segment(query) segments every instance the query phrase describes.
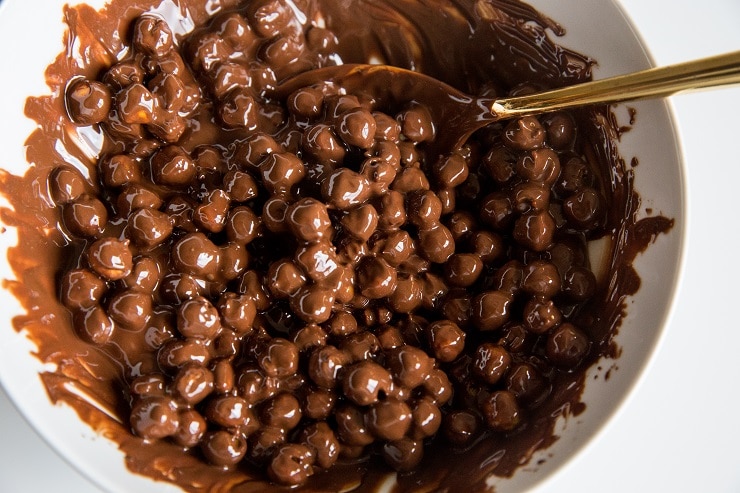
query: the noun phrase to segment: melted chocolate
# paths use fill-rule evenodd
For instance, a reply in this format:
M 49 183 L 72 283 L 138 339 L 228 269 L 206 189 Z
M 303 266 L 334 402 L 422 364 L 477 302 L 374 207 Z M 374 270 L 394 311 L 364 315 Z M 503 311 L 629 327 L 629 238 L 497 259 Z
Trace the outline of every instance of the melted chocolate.
M 236 63 L 214 80 L 207 95 L 193 89 L 217 52 L 204 53 L 210 31 L 202 27 L 186 42 L 191 26 L 206 26 L 215 4 L 201 0 L 180 0 L 169 23 L 174 39 L 151 17 L 132 34 L 132 20 L 155 9 L 157 1 L 114 1 L 100 13 L 84 5 L 65 8 L 68 48 L 79 44 L 88 50 L 61 53 L 46 73 L 51 95 L 28 99 L 25 112 L 41 126 L 27 141 L 29 169 L 23 177 L 2 174 L 2 190 L 15 208 L 2 210 L 3 222 L 18 228 L 20 243 L 8 253 L 18 280 L 7 285 L 29 311 L 13 323 L 38 345 L 37 358 L 57 368 L 40 375 L 52 401 L 69 403 L 86 423 L 119 445 L 132 472 L 175 483 L 187 491 L 283 491 L 266 481 L 260 464 L 276 482 L 291 478 L 301 491 L 335 491 L 354 484 L 357 491 L 373 491 L 389 472 L 380 456 L 401 472 L 396 490 L 483 490 L 487 475 L 509 476 L 529 460 L 532 453 L 553 443 L 555 417 L 581 414 L 585 367 L 620 352 L 613 342 L 628 297 L 640 287 L 631 261 L 674 222 L 662 217 L 636 220 L 639 201 L 631 173 L 617 151 L 620 130 L 607 107 L 572 112 L 573 124 L 546 117 L 496 124 L 472 137 L 476 142 L 503 139 L 507 147 L 481 158 L 487 173 L 504 184 L 515 173 L 547 186 L 520 186 L 514 200 L 492 193 L 479 217 L 494 229 L 521 215 L 512 226 L 512 240 L 531 253 L 514 254 L 488 281 L 498 288 L 471 299 L 465 289 L 484 278 L 483 264 L 501 263 L 503 240 L 468 217 L 481 188 L 462 158 L 449 157 L 427 173 L 406 165 L 385 183 L 383 161 L 412 164 L 416 149 L 377 146 L 372 175 L 329 165 L 353 160 L 352 151 L 373 147 L 373 136 L 422 142 L 435 130 L 423 107 L 404 107 L 395 121 L 337 99 L 338 136 L 318 124 L 307 137 L 303 151 L 328 167 L 307 169 L 287 149 L 299 145 L 270 100 L 257 111 L 254 94 L 234 89 L 249 82 L 263 95 L 280 80 L 315 66 L 375 60 L 424 72 L 471 94 L 491 95 L 559 86 L 590 79 L 591 60 L 554 44 L 546 30 L 562 35 L 562 28 L 519 1 L 417 3 L 409 1 L 322 0 L 295 2 L 307 19 L 329 29 L 307 29 L 308 50 L 291 37 L 279 37 L 281 17 L 259 15 L 271 2 L 220 2 L 216 11 L 237 10 L 259 20 L 252 29 L 270 43 L 254 44 L 239 30 L 238 17 L 221 16 L 223 42 L 242 44 L 244 57 L 266 59 L 275 70 L 241 71 Z M 574 263 L 568 257 L 598 236 L 609 239 L 608 277 L 595 282 L 586 266 L 560 279 L 550 271 Z M 462 384 L 473 367 L 475 378 L 492 386 L 506 380 L 506 389 L 485 393 L 477 411 L 436 407 L 469 388 Z M 526 348 L 538 332 L 553 332 L 542 351 L 557 366 L 577 365 L 578 371 L 551 371 L 545 379 L 532 378 L 537 361 L 508 356 Z M 176 190 L 220 174 L 222 154 L 240 156 L 248 171 L 230 169 L 224 187 L 183 195 Z M 125 57 L 128 43 L 180 78 L 162 76 L 145 86 L 139 68 Z M 408 341 L 421 337 L 420 321 L 397 314 L 439 308 L 446 318 L 427 325 L 431 357 Z M 307 90 L 285 104 L 292 114 L 314 119 L 323 98 Z M 546 300 L 559 289 L 582 302 L 562 325 Z M 562 173 L 553 174 L 548 153 L 535 151 L 513 164 L 506 154 L 540 147 L 546 141 L 561 152 Z M 178 399 L 193 403 L 216 391 L 203 413 L 177 411 L 178 402 L 161 390 L 170 383 Z M 357 263 L 356 287 L 367 302 L 360 307 L 336 268 Z M 159 279 L 157 270 L 174 230 L 179 232 L 170 257 L 177 273 Z M 270 193 L 259 219 L 247 206 L 229 207 L 229 200 L 248 203 L 264 188 Z M 561 218 L 541 210 L 551 187 L 564 197 Z M 302 418 L 317 420 L 271 457 L 270 452 Z M 194 72 L 166 58 L 174 43 L 181 44 Z M 551 235 L 564 221 L 588 232 L 562 239 Z M 539 301 L 522 304 L 504 294 L 516 284 Z M 379 454 L 361 454 L 367 435 L 385 439 Z M 241 350 L 259 368 L 234 370 L 229 363 Z M 512 310 L 524 310 L 529 325 L 500 326 Z M 109 295 L 105 311 L 95 302 L 113 282 L 127 289 Z M 178 310 L 153 308 L 150 294 L 158 284 L 161 298 Z M 119 189 L 113 212 L 96 197 Z M 427 174 L 455 188 L 455 194 L 431 187 Z M 242 266 L 249 261 L 266 273 L 264 284 Z M 286 241 L 267 244 L 260 237 L 260 226 Z M 344 235 L 337 249 L 329 242 L 335 221 Z M 455 244 L 470 233 L 470 253 L 456 253 Z M 294 247 L 296 260 L 267 263 L 274 253 L 287 255 Z M 254 330 L 274 337 L 250 339 L 240 351 L 241 340 Z M 275 395 L 257 416 L 251 402 Z M 295 186 L 306 186 L 305 199 L 288 200 Z M 501 345 L 485 342 L 485 333 L 500 330 Z M 238 281 L 238 292 L 219 297 L 222 286 Z M 240 146 L 257 127 L 269 135 Z M 176 374 L 171 383 L 157 377 L 160 367 Z M 407 389 L 425 393 L 409 408 Z M 306 393 L 303 378 L 310 378 L 322 389 Z M 337 435 L 321 421 L 333 411 Z M 526 404 L 526 425 L 521 427 L 517 402 Z M 393 232 L 373 246 L 375 229 Z M 349 307 L 324 325 L 334 306 Z M 250 430 L 248 441 L 226 429 Z M 357 417 L 358 406 L 371 406 L 366 418 Z M 447 437 L 426 441 L 436 427 Z M 150 157 L 148 170 L 136 165 L 141 156 Z M 126 87 L 113 99 L 107 87 Z M 417 254 L 408 231 L 418 232 Z M 387 296 L 390 308 L 372 303 Z M 450 461 L 450 455 L 462 453 L 465 461 Z M 386 367 L 372 361 L 382 353 Z M 463 354 L 466 343 L 478 348 Z

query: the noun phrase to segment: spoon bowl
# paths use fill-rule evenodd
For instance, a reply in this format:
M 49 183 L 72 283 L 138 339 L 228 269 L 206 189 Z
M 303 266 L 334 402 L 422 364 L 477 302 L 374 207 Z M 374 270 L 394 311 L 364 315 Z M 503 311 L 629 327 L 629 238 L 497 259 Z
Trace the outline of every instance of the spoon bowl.
M 364 92 L 382 103 L 396 105 L 406 103 L 420 103 L 428 109 L 436 130 L 434 139 L 426 148 L 427 157 L 434 160 L 457 149 L 477 130 L 496 121 L 589 105 L 614 103 L 667 96 L 680 92 L 740 83 L 740 51 L 668 66 L 649 69 L 547 91 L 509 98 L 491 98 L 471 96 L 427 75 L 417 72 L 389 65 L 349 64 L 326 67 L 305 72 L 280 84 L 275 93 L 277 97 L 286 97 L 298 89 L 321 84 L 324 88 L 343 89 L 349 93 Z

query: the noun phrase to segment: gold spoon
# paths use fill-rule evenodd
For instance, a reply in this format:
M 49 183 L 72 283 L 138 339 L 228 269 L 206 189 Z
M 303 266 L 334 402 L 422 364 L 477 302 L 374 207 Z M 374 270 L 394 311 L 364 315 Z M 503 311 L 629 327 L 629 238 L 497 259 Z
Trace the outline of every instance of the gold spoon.
M 616 103 L 625 101 L 668 96 L 679 92 L 740 83 L 740 51 L 668 66 L 660 67 L 523 96 L 504 98 L 476 98 L 421 73 L 386 65 L 349 64 L 321 68 L 302 73 L 281 83 L 275 95 L 285 97 L 299 88 L 322 84 L 343 88 L 349 93 L 362 92 L 382 101 L 395 104 L 415 101 L 429 108 L 436 129 L 436 138 L 425 150 L 431 158 L 446 154 L 460 147 L 474 131 L 496 121 L 588 105 Z

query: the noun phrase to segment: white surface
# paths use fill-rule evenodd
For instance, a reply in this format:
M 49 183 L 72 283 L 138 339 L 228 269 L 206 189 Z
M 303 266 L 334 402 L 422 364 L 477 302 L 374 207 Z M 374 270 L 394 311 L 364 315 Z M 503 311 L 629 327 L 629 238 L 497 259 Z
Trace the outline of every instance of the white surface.
M 740 361 L 736 348 L 740 347 L 740 335 L 732 311 L 736 302 L 734 276 L 740 276 L 740 266 L 732 261 L 740 233 L 734 225 L 736 183 L 740 183 L 740 154 L 732 154 L 740 132 L 740 122 L 727 116 L 740 116 L 740 88 L 673 97 L 689 173 L 691 232 L 685 277 L 672 323 L 647 376 L 630 401 L 594 444 L 538 491 L 545 493 L 565 491 L 611 491 L 740 492 L 740 454 L 735 449 L 740 440 L 739 412 L 740 396 L 735 392 L 740 374 Z M 736 0 L 673 1 L 669 4 L 658 0 L 621 0 L 659 65 L 740 49 L 740 2 Z M 74 491 L 82 493 L 100 491 L 66 464 L 36 434 L 14 410 L 4 394 L 0 392 L 0 492 L 31 491 Z M 731 247 L 720 255 L 713 252 L 718 240 Z

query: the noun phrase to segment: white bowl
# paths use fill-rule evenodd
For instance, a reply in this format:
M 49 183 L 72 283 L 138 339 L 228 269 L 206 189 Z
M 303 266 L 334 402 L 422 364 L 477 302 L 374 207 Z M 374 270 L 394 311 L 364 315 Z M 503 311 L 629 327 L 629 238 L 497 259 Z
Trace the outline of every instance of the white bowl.
M 509 479 L 492 478 L 498 493 L 526 490 L 550 477 L 594 439 L 627 399 L 646 370 L 666 327 L 682 268 L 686 231 L 686 192 L 680 148 L 669 106 L 662 100 L 628 104 L 637 110 L 638 119 L 634 130 L 625 134 L 620 145 L 620 153 L 627 161 L 636 156 L 641 164 L 635 170 L 635 185 L 642 198 L 641 212 L 648 209 L 674 219 L 675 223 L 669 234 L 661 235 L 634 264 L 643 282 L 640 290 L 631 300 L 616 341 L 623 351 L 618 359 L 602 361 L 590 368 L 583 400 L 587 406 L 585 413 L 559 422 L 557 428 L 559 438 L 550 448 L 537 452 L 529 464 Z M 9 290 L 1 289 L 0 297 L 2 328 L 0 332 L 0 381 L 15 404 L 33 426 L 59 454 L 106 491 L 180 491 L 175 487 L 132 474 L 126 469 L 123 456 L 112 442 L 95 434 L 69 407 L 52 405 L 38 375 L 44 368 L 33 355 L 34 345 L 24 336 L 13 331 L 12 318 L 23 313 L 21 307 Z M 44 70 L 62 49 L 63 30 L 62 9 L 67 0 L 47 0 L 42 10 L 33 3 L 20 0 L 4 0 L 0 5 L 0 60 L 19 77 L 4 76 L 0 84 L 0 106 L 4 110 L 0 123 L 0 145 L 3 168 L 13 174 L 22 174 L 27 166 L 24 143 L 36 125 L 22 114 L 26 97 L 49 93 L 44 81 Z M 569 0 L 555 3 L 545 0 L 531 0 L 531 4 L 563 25 L 568 34 L 558 42 L 600 62 L 593 74 L 599 78 L 649 67 L 651 63 L 645 47 L 627 18 L 612 0 Z M 13 228 L 7 228 L 0 236 L 0 249 L 4 252 L 18 241 Z M 13 279 L 14 275 L 5 261 L 0 266 L 0 279 Z M 627 113 L 617 111 L 621 121 L 627 123 Z M 87 2 L 99 8 L 103 1 Z

